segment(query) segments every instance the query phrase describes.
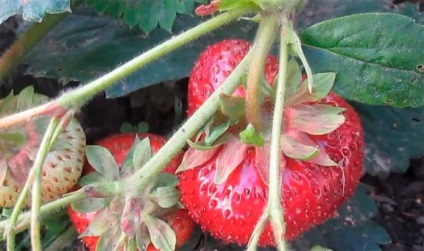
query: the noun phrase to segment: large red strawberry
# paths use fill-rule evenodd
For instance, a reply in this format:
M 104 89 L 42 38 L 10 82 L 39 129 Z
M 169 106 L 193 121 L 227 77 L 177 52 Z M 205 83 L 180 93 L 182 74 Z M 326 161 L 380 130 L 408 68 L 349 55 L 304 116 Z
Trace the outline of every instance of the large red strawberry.
M 149 251 L 158 250 L 154 247 L 155 242 L 154 238 L 167 236 L 159 232 L 155 228 L 151 228 L 152 224 L 148 224 L 143 220 L 169 225 L 175 233 L 176 238 L 175 247 L 177 248 L 188 240 L 194 227 L 194 223 L 188 215 L 187 211 L 183 209 L 178 209 L 176 203 L 179 197 L 179 193 L 175 188 L 176 183 L 171 174 L 155 180 L 139 198 L 131 199 L 130 203 L 133 203 L 133 208 L 126 208 L 127 204 L 125 195 L 108 200 L 109 204 L 105 207 L 100 207 L 96 210 L 90 211 L 83 208 L 87 206 L 90 207 L 87 203 L 99 200 L 105 201 L 105 199 L 93 199 L 86 200 L 68 207 L 70 219 L 78 233 L 82 234 L 81 238 L 90 251 L 94 251 L 99 242 L 99 238 L 103 240 L 101 246 L 106 242 L 109 248 L 115 245 L 120 245 L 117 241 L 112 239 L 121 237 L 115 233 L 103 232 L 101 238 L 90 230 L 90 226 L 94 229 L 100 224 L 112 228 L 116 232 L 133 233 L 137 240 L 141 242 L 140 238 L 147 238 L 151 237 L 153 243 L 138 243 L 140 248 L 146 244 Z M 121 178 L 125 178 L 140 167 L 134 166 L 134 159 L 144 155 L 147 161 L 150 155 L 155 153 L 162 147 L 166 140 L 163 137 L 152 134 L 121 133 L 110 136 L 98 142 L 97 145 L 103 147 L 108 150 L 116 163 L 117 173 Z M 181 161 L 181 154 L 179 154 L 165 168 L 164 173 L 173 174 Z M 98 174 L 93 166 L 87 162 L 84 171 L 87 175 L 82 178 L 82 185 L 85 185 L 84 179 L 91 179 L 86 177 Z M 96 158 L 91 150 L 87 150 L 87 159 L 93 163 Z M 151 151 L 151 154 L 143 155 L 137 155 L 134 151 Z M 146 138 L 148 138 L 148 146 L 140 147 Z M 133 220 L 138 218 L 139 226 L 134 226 Z M 104 158 L 110 160 L 105 154 Z M 136 228 L 140 233 L 135 233 Z M 165 184 L 170 181 L 173 184 Z M 166 196 L 161 198 L 158 196 Z
M 300 68 L 292 60 L 289 65 L 289 94 L 284 115 L 284 131 L 280 142 L 283 152 L 281 162 L 281 202 L 283 206 L 286 229 L 285 237 L 289 240 L 296 238 L 299 234 L 331 217 L 344 201 L 351 196 L 362 174 L 363 148 L 363 133 L 359 117 L 348 103 L 334 93 L 327 94 L 330 89 L 326 82 L 334 81 L 334 74 L 319 74 L 313 77 L 321 90 L 313 89 L 312 93 L 308 92 L 307 81 L 302 82 Z M 231 130 L 225 134 L 225 141 L 206 147 L 203 141 L 187 151 L 179 170 L 181 201 L 195 221 L 199 223 L 204 230 L 225 241 L 243 245 L 247 244 L 254 228 L 267 203 L 268 182 L 268 168 L 271 116 L 271 109 L 268 105 L 263 108 L 264 132 L 264 146 L 247 145 Z M 249 46 L 247 42 L 236 40 L 226 40 L 207 48 L 200 56 L 190 76 L 188 99 L 189 105 L 188 114 L 192 114 L 225 79 L 245 55 Z M 263 246 L 274 245 L 273 233 L 268 223 L 258 243 Z M 265 74 L 269 83 L 273 84 L 277 62 L 271 58 L 267 62 Z M 244 97 L 243 87 L 239 87 L 234 95 Z M 210 139 L 213 134 L 210 128 L 204 132 Z
M 7 129 L 0 132 L 0 207 L 13 207 L 28 177 L 29 172 L 32 167 L 43 136 L 49 123 L 50 117 L 41 117 L 28 121 L 24 124 L 15 126 Z M 81 174 L 85 156 L 85 146 L 86 142 L 85 135 L 79 123 L 72 117 L 68 124 L 52 146 L 48 154 L 42 167 L 42 199 L 43 203 L 51 201 L 59 197 L 69 191 L 77 182 Z M 28 87 L 21 91 L 19 95 L 14 96 L 13 93 L 0 101 L 0 117 L 6 116 L 46 102 L 49 99 L 43 95 L 34 93 L 34 87 Z M 29 206 L 30 202 L 28 199 L 27 203 Z

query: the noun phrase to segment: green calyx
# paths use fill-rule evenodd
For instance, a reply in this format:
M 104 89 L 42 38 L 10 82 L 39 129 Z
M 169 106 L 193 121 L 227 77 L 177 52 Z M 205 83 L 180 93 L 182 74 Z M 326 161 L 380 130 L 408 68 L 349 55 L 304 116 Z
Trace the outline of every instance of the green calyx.
M 134 191 L 134 193 L 102 197 L 98 196 L 86 198 L 71 205 L 75 211 L 87 213 L 96 212 L 93 222 L 88 227 L 80 236 L 100 236 L 97 246 L 100 250 L 107 250 L 112 246 L 127 247 L 134 246 L 142 251 L 151 242 L 162 250 L 173 250 L 175 246 L 175 233 L 160 217 L 178 208 L 179 204 L 180 193 L 177 187 L 178 180 L 176 176 L 168 173 L 161 173 L 142 191 Z M 92 192 L 93 195 L 107 193 L 111 186 L 119 180 L 124 180 L 138 170 L 152 157 L 153 153 L 148 136 L 141 141 L 137 136 L 121 167 L 117 164 L 112 155 L 107 149 L 101 146 L 87 146 L 87 160 L 96 171 L 83 177 L 79 183 L 84 189 L 91 188 L 102 190 Z

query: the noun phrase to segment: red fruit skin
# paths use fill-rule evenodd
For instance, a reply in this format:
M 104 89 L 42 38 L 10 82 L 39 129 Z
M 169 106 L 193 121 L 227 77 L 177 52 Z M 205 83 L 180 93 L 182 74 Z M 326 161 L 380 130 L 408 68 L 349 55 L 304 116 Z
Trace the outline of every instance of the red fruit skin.
M 133 133 L 121 133 L 119 134 L 114 134 L 99 141 L 95 144 L 107 148 L 112 154 L 120 169 L 134 141 L 137 134 Z M 97 212 L 82 213 L 74 211 L 71 206 L 68 206 L 68 213 L 71 221 L 78 234 L 83 233 L 90 223 L 94 218 Z M 166 141 L 163 137 L 153 134 L 138 133 L 137 135 L 140 139 L 149 138 L 153 153 L 155 153 L 164 145 Z M 165 167 L 164 172 L 170 173 L 174 173 L 181 162 L 182 156 L 182 152 L 173 158 L 169 164 Z M 98 239 L 99 238 L 95 236 L 82 237 L 83 244 L 84 243 L 90 251 L 95 251 Z M 91 165 L 87 161 L 84 167 L 83 176 L 91 172 L 95 171 Z M 182 218 L 182 212 L 176 215 Z M 191 224 L 194 224 L 191 219 Z
M 209 47 L 200 55 L 193 68 L 190 75 L 188 89 L 188 109 L 187 113 L 190 117 L 217 88 L 221 85 L 247 53 L 250 48 L 250 44 L 248 41 L 240 40 L 224 40 Z M 266 61 L 265 72 L 266 78 L 269 83 L 273 83 L 272 82 L 278 72 L 278 60 L 273 56 L 269 56 Z M 232 95 L 244 97 L 245 91 L 243 86 L 239 86 Z
M 360 118 L 349 104 L 335 93 L 331 93 L 319 103 L 332 105 L 346 108 L 344 112 L 346 120 L 338 129 L 326 135 L 309 137 L 325 149 L 332 160 L 339 163 L 339 167 L 326 167 L 286 158 L 286 167 L 281 176 L 282 188 L 282 201 L 286 226 L 285 238 L 292 241 L 301 233 L 333 216 L 338 207 L 352 195 L 362 174 L 363 146 L 363 132 L 360 122 Z M 209 232 L 215 237 L 228 242 L 246 245 L 255 226 L 267 202 L 267 195 L 268 187 L 262 180 L 255 166 L 255 148 L 248 149 L 247 158 L 236 169 L 225 182 L 217 186 L 213 182 L 216 170 L 214 158 L 202 165 L 186 171 L 179 173 L 181 197 L 181 201 L 195 221 L 200 224 L 203 230 Z M 248 47 L 247 43 L 225 41 L 217 46 L 208 48 L 201 56 L 190 77 L 189 88 L 189 107 L 188 114 L 192 114 L 223 81 L 228 74 L 221 74 L 217 76 L 218 81 L 209 81 L 214 78 L 209 70 L 214 67 L 213 60 L 217 60 L 218 55 L 227 55 L 228 48 L 235 48 L 237 44 Z M 274 245 L 273 233 L 268 223 L 260 239 L 259 246 Z M 231 58 L 226 58 L 230 63 L 219 61 L 219 65 L 233 65 L 242 56 L 231 49 Z M 267 69 L 278 68 L 275 64 Z M 242 95 L 242 90 L 238 89 L 238 95 Z M 234 45 L 226 47 L 229 43 Z M 205 79 L 198 78 L 203 75 Z

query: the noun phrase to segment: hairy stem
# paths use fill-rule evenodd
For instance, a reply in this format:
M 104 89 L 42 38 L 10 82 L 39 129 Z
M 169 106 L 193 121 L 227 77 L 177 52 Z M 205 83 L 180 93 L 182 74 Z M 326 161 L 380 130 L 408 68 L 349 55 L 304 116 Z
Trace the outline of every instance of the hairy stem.
M 15 41 L 12 45 L 0 58 L 0 85 L 4 79 L 16 65 L 18 65 L 32 48 L 39 43 L 42 38 L 58 24 L 66 17 L 71 13 L 61 13 L 59 14 L 48 14 L 41 23 L 36 23 L 23 34 L 19 39 Z M 77 0 L 73 2 L 72 7 L 75 7 L 83 1 Z
M 252 11 L 250 8 L 240 8 L 223 13 L 179 35 L 172 38 L 165 42 L 142 54 L 122 65 L 114 70 L 91 82 L 79 88 L 68 93 L 65 93 L 57 99 L 46 104 L 2 118 L 0 118 L 0 130 L 26 121 L 37 116 L 50 113 L 54 114 L 59 112 L 65 113 L 59 109 L 68 108 L 77 108 L 94 96 L 112 85 L 122 79 L 138 70 L 142 67 L 151 62 L 175 50 L 205 34 L 226 24 Z
M 247 81 L 246 106 L 246 111 L 247 121 L 254 126 L 255 130 L 260 133 L 262 130 L 261 103 L 260 88 L 261 81 L 264 75 L 265 63 L 270 49 L 274 40 L 276 27 L 277 27 L 277 18 L 275 14 L 269 15 L 265 14 L 258 29 L 253 47 L 253 52 L 252 61 L 250 65 Z
M 157 153 L 139 170 L 135 174 L 131 176 L 126 184 L 131 184 L 128 188 L 132 194 L 139 192 L 149 184 L 149 181 L 161 171 L 166 165 L 184 146 L 187 140 L 199 130 L 207 122 L 217 109 L 219 106 L 219 97 L 221 93 L 232 94 L 239 84 L 240 79 L 245 71 L 247 67 L 248 62 L 250 62 L 252 58 L 252 52 L 250 51 L 224 82 L 206 101 L 179 129 Z
M 31 186 L 34 182 L 34 180 L 37 181 L 39 175 L 41 178 L 41 171 L 45 158 L 48 154 L 50 142 L 55 129 L 58 124 L 58 120 L 54 117 L 50 122 L 42 141 L 38 152 L 34 162 L 33 166 L 30 171 L 26 182 L 23 188 L 13 209 L 9 225 L 5 233 L 7 237 L 7 250 L 11 251 L 15 250 L 15 244 L 16 224 L 20 213 L 26 203 Z M 34 194 L 34 197 L 32 203 L 38 205 L 41 203 L 41 179 L 38 188 L 36 184 L 34 189 L 38 192 L 38 195 Z M 40 237 L 39 228 L 38 229 L 38 234 L 34 234 L 36 235 L 39 241 Z M 34 224 L 37 226 L 39 227 L 39 222 Z M 33 214 L 35 219 L 38 215 Z
M 271 225 L 273 230 L 276 243 L 279 250 L 286 250 L 286 245 L 284 240 L 285 226 L 283 215 L 283 211 L 281 203 L 281 194 L 282 186 L 280 176 L 281 166 L 285 166 L 285 161 L 282 162 L 281 158 L 280 141 L 281 135 L 283 128 L 284 106 L 284 102 L 287 78 L 288 52 L 288 47 L 285 33 L 287 29 L 292 29 L 292 27 L 288 25 L 284 25 L 281 30 L 280 47 L 279 70 L 275 103 L 273 118 L 271 144 L 269 174 L 269 201 Z
M 40 214 L 37 216 L 41 218 L 48 214 L 58 210 L 58 209 L 66 206 L 71 203 L 84 199 L 86 196 L 83 190 L 79 190 L 64 197 L 46 204 L 40 208 Z M 18 223 L 15 229 L 14 228 L 15 233 L 21 232 L 27 229 L 30 225 L 32 211 L 27 211 L 27 212 L 20 214 L 16 222 Z M 0 222 L 0 239 L 2 235 L 4 240 L 4 235 L 7 231 L 8 226 L 10 226 L 12 221 L 11 218 L 1 221 Z
M 42 205 L 42 188 L 41 184 L 42 178 L 41 171 L 46 157 L 49 151 L 54 134 L 59 122 L 58 118 L 54 117 L 51 120 L 49 125 L 43 138 L 38 152 L 34 161 L 34 164 L 31 170 L 34 172 L 35 177 L 33 186 L 32 191 L 32 196 L 31 198 L 32 202 L 31 209 L 32 207 L 31 222 L 31 229 L 30 233 L 31 237 L 31 244 L 32 250 L 42 250 L 41 237 L 40 231 L 41 229 L 41 223 L 39 218 L 41 203 Z

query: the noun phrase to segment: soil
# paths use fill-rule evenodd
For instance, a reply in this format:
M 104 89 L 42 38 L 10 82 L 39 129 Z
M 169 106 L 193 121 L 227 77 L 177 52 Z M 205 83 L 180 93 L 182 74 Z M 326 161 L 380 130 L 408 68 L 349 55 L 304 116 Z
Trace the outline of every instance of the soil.
M 107 135 L 118 132 L 125 121 L 135 125 L 144 120 L 149 126 L 149 132 L 165 135 L 169 135 L 175 130 L 175 126 L 183 119 L 186 101 L 187 79 L 179 80 L 181 81 L 160 84 L 137 91 L 128 96 L 115 99 L 107 99 L 101 94 L 81 109 L 79 117 L 87 136 L 88 145 Z M 392 243 L 381 247 L 385 250 L 407 251 L 414 250 L 424 250 L 424 157 L 411 160 L 411 165 L 406 173 L 398 174 L 392 174 L 385 180 L 367 175 L 363 178 L 363 182 L 374 187 L 373 198 L 377 202 L 380 214 L 375 220 L 388 231 L 392 239 Z M 33 84 L 38 92 L 54 97 L 58 95 L 63 89 L 62 85 L 51 79 L 40 78 L 24 75 L 25 67 L 21 65 L 17 68 L 0 88 L 0 93 L 2 97 L 9 93 L 12 88 L 17 92 L 29 84 Z M 15 32 L 18 22 L 12 18 L 0 26 L 0 54 L 8 47 L 15 37 Z M 74 245 L 74 250 L 83 250 L 83 246 L 76 241 Z M 183 107 L 175 107 L 175 100 L 179 100 Z M 79 83 L 70 83 L 66 88 L 75 86 Z

